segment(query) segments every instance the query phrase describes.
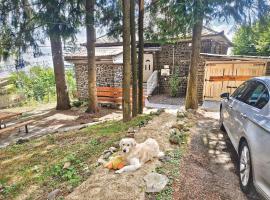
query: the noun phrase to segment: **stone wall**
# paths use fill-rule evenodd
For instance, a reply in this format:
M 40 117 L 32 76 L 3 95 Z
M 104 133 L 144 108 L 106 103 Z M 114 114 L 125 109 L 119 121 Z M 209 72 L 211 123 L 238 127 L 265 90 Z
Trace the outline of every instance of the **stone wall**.
M 181 81 L 178 93 L 180 97 L 181 96 L 185 96 L 187 87 L 188 75 L 189 71 L 190 61 L 192 47 L 190 42 L 182 42 L 177 44 L 171 45 L 164 45 L 161 47 L 161 51 L 156 53 L 155 57 L 156 69 L 160 71 L 160 70 L 164 68 L 164 65 L 169 65 L 171 73 L 174 72 L 179 75 Z M 201 53 L 222 54 L 227 54 L 228 47 L 222 44 L 215 41 L 209 40 L 203 40 L 202 45 Z M 199 102 L 202 102 L 203 98 L 204 73 L 204 65 L 202 60 L 198 70 L 198 94 Z M 169 82 L 170 76 L 168 77 L 160 76 L 159 81 L 159 90 L 158 88 L 159 93 L 169 93 Z M 174 64 L 174 69 L 172 68 Z
M 122 65 L 108 64 L 97 64 L 97 86 L 102 87 L 122 87 Z M 80 100 L 87 99 L 88 97 L 88 72 L 87 65 L 85 64 L 75 64 L 75 73 L 77 85 L 77 89 L 78 97 Z

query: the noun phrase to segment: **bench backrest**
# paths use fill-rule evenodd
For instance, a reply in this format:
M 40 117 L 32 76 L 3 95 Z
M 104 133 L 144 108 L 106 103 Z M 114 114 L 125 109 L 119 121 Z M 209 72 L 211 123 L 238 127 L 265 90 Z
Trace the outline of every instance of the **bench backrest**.
M 122 88 L 116 87 L 97 87 L 97 92 L 98 102 L 101 103 L 113 103 L 120 104 L 122 103 L 122 99 L 123 93 Z M 131 99 L 130 100 L 132 104 L 132 87 L 130 90 L 130 95 Z

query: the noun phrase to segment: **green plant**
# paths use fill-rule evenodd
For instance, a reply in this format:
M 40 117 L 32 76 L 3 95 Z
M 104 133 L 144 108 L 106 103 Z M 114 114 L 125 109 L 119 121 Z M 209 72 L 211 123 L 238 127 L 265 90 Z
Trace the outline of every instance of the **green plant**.
M 79 168 L 81 165 L 82 161 L 75 156 L 74 154 L 69 154 L 63 161 L 63 162 L 53 165 L 49 170 L 49 176 L 50 174 L 53 178 L 61 180 L 59 181 L 61 182 L 65 182 L 65 181 L 69 182 L 72 186 L 77 186 L 80 182 L 82 178 L 80 174 L 79 173 Z M 66 163 L 69 162 L 70 164 L 71 165 L 65 168 L 64 167 L 65 163 Z
M 8 90 L 14 93 L 18 93 L 23 94 L 28 102 L 34 101 L 41 102 L 49 102 L 54 101 L 56 97 L 55 84 L 55 78 L 54 73 L 52 68 L 36 66 L 31 68 L 28 72 L 21 71 L 13 73 L 12 74 L 9 79 L 11 85 Z M 68 82 L 68 88 L 71 94 L 75 94 L 76 88 L 76 83 L 74 77 L 74 73 L 72 70 L 68 70 L 66 74 L 67 84 Z
M 73 70 L 70 69 L 66 71 L 66 77 L 67 83 L 69 94 L 70 94 L 72 98 L 76 98 L 77 87 L 76 86 L 76 82 L 74 70 Z
M 173 74 L 170 78 L 169 80 L 170 94 L 172 97 L 177 97 L 179 89 L 180 81 L 180 77 L 179 77 L 175 74 Z
M 28 73 L 22 71 L 13 73 L 10 78 L 10 81 L 14 86 L 19 93 L 23 93 L 25 97 L 29 100 L 33 100 L 38 101 L 40 102 L 45 101 L 49 102 L 55 95 L 55 81 L 53 71 L 51 68 L 46 68 L 40 67 L 36 66 L 38 67 L 32 67 Z
M 79 101 L 73 101 L 72 104 L 73 106 L 79 108 L 82 104 L 83 106 L 83 103 L 85 102 L 81 101 L 77 100 Z

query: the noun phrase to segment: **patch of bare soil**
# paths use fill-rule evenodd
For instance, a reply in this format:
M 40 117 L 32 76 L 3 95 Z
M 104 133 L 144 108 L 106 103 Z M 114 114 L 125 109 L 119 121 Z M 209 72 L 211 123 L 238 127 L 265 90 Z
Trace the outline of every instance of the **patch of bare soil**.
M 159 104 L 177 105 L 183 105 L 184 103 L 184 98 L 178 97 L 170 97 L 169 95 L 163 94 L 157 94 L 159 95 L 154 95 L 150 97 L 148 98 L 150 99 L 148 99 L 150 103 Z
M 49 133 L 53 133 L 60 129 L 67 129 L 78 126 L 81 126 L 95 122 L 102 121 L 110 120 L 119 119 L 119 114 L 121 117 L 121 110 L 113 109 L 105 107 L 101 107 L 99 112 L 95 114 L 90 114 L 85 112 L 87 108 L 85 107 L 76 108 L 74 107 L 69 110 L 62 111 L 56 110 L 50 105 L 45 105 L 30 111 L 27 111 L 27 108 L 22 107 L 20 111 L 14 108 L 15 109 L 7 111 L 18 112 L 22 112 L 23 114 L 21 118 L 12 120 L 11 123 L 18 123 L 30 120 L 34 120 L 34 123 L 30 124 L 29 128 L 29 132 L 27 135 L 24 131 L 18 132 L 17 129 L 0 135 L 0 147 L 3 147 L 9 144 L 14 143 L 20 138 L 26 138 L 39 137 L 45 135 Z M 8 123 L 8 127 L 12 124 Z
M 188 151 L 180 165 L 180 179 L 174 186 L 174 200 L 180 200 L 199 199 L 206 200 L 219 200 L 217 199 L 226 200 L 230 199 L 234 200 L 259 199 L 255 193 L 248 197 L 244 195 L 240 188 L 238 176 L 236 174 L 237 155 L 225 133 L 219 130 L 218 120 L 213 118 L 206 117 L 203 112 L 196 116 L 197 125 L 191 130 L 191 138 Z
M 43 115 L 40 115 L 36 117 L 34 115 L 33 118 L 40 122 L 39 123 L 38 126 L 43 127 L 61 125 L 62 129 L 64 127 L 69 127 L 93 122 L 98 121 L 98 119 L 107 115 L 111 114 L 111 113 L 116 111 L 116 110 L 108 108 L 102 107 L 98 113 L 94 114 L 85 113 L 86 108 L 84 107 L 82 108 L 73 108 L 69 110 L 62 111 L 58 111 L 54 109 L 53 109 L 49 112 Z
M 150 172 L 154 171 L 156 167 L 161 165 L 160 161 L 154 159 L 154 161 L 146 163 L 142 168 L 134 172 L 129 173 L 117 174 L 102 167 L 98 167 L 90 177 L 72 193 L 65 199 L 70 200 L 110 200 L 114 199 L 121 200 L 141 200 L 145 199 L 145 184 L 143 178 L 146 175 Z M 162 113 L 161 115 L 156 117 L 151 121 L 144 127 L 143 127 L 135 134 L 135 138 L 137 142 L 142 142 L 148 138 L 153 138 L 157 140 L 159 144 L 162 151 L 169 150 L 174 148 L 169 142 L 169 130 L 172 124 L 176 122 L 176 116 L 168 113 Z

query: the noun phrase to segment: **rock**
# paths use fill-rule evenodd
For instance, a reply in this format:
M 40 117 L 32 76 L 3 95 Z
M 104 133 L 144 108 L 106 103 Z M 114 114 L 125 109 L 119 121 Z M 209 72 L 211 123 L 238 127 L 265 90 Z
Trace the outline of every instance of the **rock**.
M 113 147 L 118 148 L 119 148 L 119 142 L 118 141 L 113 143 Z
M 55 200 L 58 195 L 59 195 L 60 191 L 61 190 L 57 189 L 53 191 L 48 194 L 47 199 L 48 200 Z
M 19 138 L 21 139 L 18 139 L 16 143 L 17 145 L 22 144 L 23 144 L 30 141 L 29 139 L 25 139 Z
M 105 160 L 109 158 L 113 153 L 110 151 L 108 151 L 104 153 L 102 157 L 104 158 L 102 159 L 106 159 Z
M 150 115 L 156 116 L 159 116 L 161 113 L 165 112 L 165 109 L 161 108 L 163 109 L 159 109 L 156 111 L 152 111 L 151 110 Z
M 71 163 L 69 162 L 65 162 L 63 168 L 64 169 L 66 169 L 70 167 L 71 165 Z
M 135 133 L 136 132 L 134 128 L 132 127 L 130 127 L 127 132 L 130 133 Z
M 93 118 L 92 121 L 95 122 L 99 122 L 99 119 L 97 118 Z
M 135 138 L 135 133 L 127 133 L 126 137 L 131 138 Z
M 103 158 L 103 156 L 99 156 L 101 157 L 97 160 L 97 164 L 100 165 L 107 163 L 106 162 Z
M 184 132 L 188 132 L 190 129 L 188 127 L 184 127 L 183 130 Z
M 187 116 L 185 112 L 177 112 L 177 118 L 185 118 Z
M 110 147 L 109 150 L 113 153 L 117 151 L 117 148 L 114 147 Z
M 143 178 L 146 183 L 146 192 L 153 193 L 160 192 L 164 189 L 167 184 L 169 180 L 167 177 L 167 176 L 153 172 L 148 174 Z
M 160 114 L 166 111 L 165 110 L 164 108 L 161 108 L 157 110 L 157 113 Z
M 138 133 L 138 130 L 132 127 L 130 127 L 127 132 L 126 138 L 127 137 L 134 138 L 136 133 L 137 131 Z
M 40 170 L 39 166 L 37 165 L 35 165 L 32 169 L 33 172 L 38 173 Z
M 166 155 L 158 159 L 162 162 L 167 162 L 171 160 L 171 157 L 170 157 Z
M 173 129 L 177 129 L 181 131 L 185 126 L 184 123 L 181 122 L 173 124 L 171 128 Z
M 197 112 L 197 110 L 193 109 L 188 109 L 187 112 L 192 114 L 196 114 Z
M 73 188 L 70 184 L 68 187 L 67 185 L 67 189 L 69 193 L 73 192 Z
M 4 191 L 4 187 L 1 183 L 0 186 L 0 193 Z

